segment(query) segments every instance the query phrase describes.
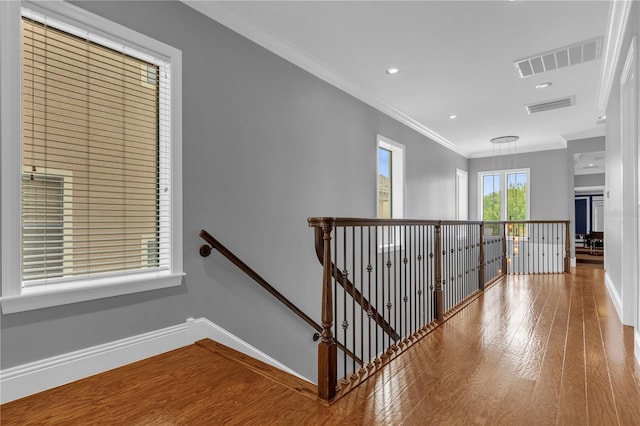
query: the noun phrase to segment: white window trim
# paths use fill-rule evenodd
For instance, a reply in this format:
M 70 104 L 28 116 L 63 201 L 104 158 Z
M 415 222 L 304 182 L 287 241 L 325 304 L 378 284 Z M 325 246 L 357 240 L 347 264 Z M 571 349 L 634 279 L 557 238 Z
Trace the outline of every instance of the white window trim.
M 392 198 L 392 219 L 400 219 L 404 218 L 405 206 L 405 146 L 381 135 L 377 135 L 377 148 L 383 148 L 392 152 L 391 176 L 392 186 L 391 190 Z M 379 217 L 379 191 L 376 183 L 376 217 Z M 378 182 L 379 170 L 378 150 L 376 148 L 376 182 Z
M 183 277 L 182 190 L 182 66 L 181 51 L 123 26 L 64 2 L 36 2 L 0 2 L 0 112 L 0 146 L 2 173 L 1 186 L 2 214 L 2 295 L 0 302 L 3 314 L 30 310 L 181 285 Z M 114 40 L 134 46 L 136 50 L 154 57 L 160 57 L 171 65 L 171 129 L 164 129 L 171 134 L 171 258 L 169 271 L 144 273 L 137 272 L 114 278 L 96 279 L 84 282 L 74 281 L 72 285 L 59 284 L 35 288 L 23 287 L 21 282 L 20 217 L 21 151 L 20 143 L 15 142 L 21 140 L 21 60 L 20 27 L 22 6 L 88 31 L 97 37 Z M 6 244 L 12 241 L 16 244 Z
M 456 168 L 456 178 L 455 185 L 456 193 L 455 208 L 456 220 L 468 220 L 468 192 L 468 172 L 462 169 Z M 463 178 L 466 183 L 465 193 L 466 199 L 464 203 L 466 208 L 461 215 L 461 207 L 460 203 L 461 197 L 461 190 L 459 180 Z
M 483 204 L 484 200 L 483 191 L 483 177 L 489 175 L 501 175 L 500 183 L 501 203 L 501 221 L 508 221 L 507 215 L 506 192 L 506 175 L 514 173 L 527 173 L 527 187 L 526 200 L 527 202 L 526 217 L 528 221 L 530 218 L 530 197 L 531 191 L 530 168 L 520 168 L 518 169 L 511 169 L 488 171 L 478 172 L 478 216 L 479 220 L 483 220 Z
M 392 219 L 400 219 L 404 218 L 405 206 L 405 192 L 406 188 L 405 181 L 405 164 L 406 157 L 404 145 L 378 134 L 377 137 L 376 160 L 376 182 L 378 182 L 379 170 L 378 148 L 382 148 L 391 151 L 391 197 L 392 208 L 391 215 Z M 385 251 L 400 250 L 403 245 L 403 237 L 398 227 L 392 236 L 393 242 L 387 242 L 388 236 L 385 230 L 385 226 L 378 229 L 378 235 L 380 243 L 378 247 L 378 253 Z M 380 217 L 379 206 L 379 192 L 378 183 L 376 183 L 376 217 Z M 383 239 L 386 243 L 382 243 Z

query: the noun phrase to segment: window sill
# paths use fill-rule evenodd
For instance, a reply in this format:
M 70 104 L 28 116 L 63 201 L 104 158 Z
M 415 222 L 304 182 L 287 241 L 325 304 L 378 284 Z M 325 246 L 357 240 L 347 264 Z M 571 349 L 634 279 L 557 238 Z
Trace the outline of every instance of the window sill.
M 100 280 L 100 282 L 75 282 L 73 286 L 58 285 L 44 286 L 37 288 L 25 288 L 20 295 L 0 297 L 0 305 L 2 309 L 2 314 L 8 314 L 33 310 L 110 297 L 123 295 L 182 285 L 183 274 L 152 273 L 148 274 Z

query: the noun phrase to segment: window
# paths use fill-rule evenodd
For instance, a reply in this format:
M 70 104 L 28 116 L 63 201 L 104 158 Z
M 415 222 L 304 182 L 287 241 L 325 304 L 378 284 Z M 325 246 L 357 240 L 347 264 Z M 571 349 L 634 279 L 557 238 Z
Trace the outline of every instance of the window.
M 483 172 L 479 173 L 480 197 L 479 203 L 481 220 L 489 221 L 506 220 L 528 220 L 529 216 L 529 169 L 523 169 L 519 170 L 514 170 Z
M 385 137 L 378 135 L 377 170 L 377 218 L 391 218 L 395 219 L 404 217 L 404 163 L 405 159 L 404 146 Z
M 378 218 L 392 218 L 391 211 L 392 206 L 391 193 L 392 176 L 391 175 L 392 163 L 391 165 L 392 153 L 390 150 L 380 147 L 378 149 Z
M 3 235 L 16 235 L 21 247 L 14 256 L 3 244 L 3 280 L 2 309 L 6 313 L 176 285 L 181 283 L 181 194 L 180 51 L 65 3 L 39 4 L 24 3 L 22 8 L 13 3 L 2 5 L 3 35 L 17 44 L 2 52 L 2 108 L 20 106 L 2 129 Z M 17 79 L 19 91 L 8 89 Z M 21 179 L 12 179 L 16 171 Z

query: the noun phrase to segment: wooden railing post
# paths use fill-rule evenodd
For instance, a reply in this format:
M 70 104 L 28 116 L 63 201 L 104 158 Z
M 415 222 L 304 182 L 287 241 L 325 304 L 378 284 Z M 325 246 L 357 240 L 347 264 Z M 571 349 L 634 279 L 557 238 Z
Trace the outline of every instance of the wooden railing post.
M 335 396 L 337 383 L 337 348 L 335 340 L 332 335 L 333 315 L 332 274 L 331 243 L 331 233 L 334 225 L 328 218 L 323 224 L 322 228 L 324 245 L 323 256 L 323 281 L 322 286 L 321 337 L 318 349 L 318 394 L 320 398 L 329 401 Z
M 444 316 L 443 284 L 442 275 L 442 257 L 441 224 L 437 224 L 435 227 L 435 240 L 434 244 L 435 260 L 434 258 L 435 266 L 435 282 L 434 295 L 436 319 L 443 322 Z
M 479 228 L 479 247 L 478 270 L 478 288 L 483 291 L 485 287 L 485 264 L 484 241 L 484 223 L 480 223 Z
M 507 243 L 508 229 L 508 223 L 504 222 L 502 227 L 502 274 L 505 275 L 508 273 Z
M 565 230 L 565 251 L 564 266 L 564 270 L 565 274 L 570 272 L 570 231 L 569 229 L 570 221 L 566 221 L 564 222 Z

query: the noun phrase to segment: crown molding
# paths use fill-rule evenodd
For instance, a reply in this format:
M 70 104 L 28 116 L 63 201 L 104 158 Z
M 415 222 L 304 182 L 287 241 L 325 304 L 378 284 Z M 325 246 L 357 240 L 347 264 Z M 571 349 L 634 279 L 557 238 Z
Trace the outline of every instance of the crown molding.
M 603 113 L 606 109 L 613 84 L 617 66 L 622 50 L 622 46 L 633 0 L 619 0 L 610 2 L 609 16 L 607 30 L 601 78 L 598 91 L 596 105 Z
M 320 60 L 304 52 L 298 47 L 250 21 L 240 16 L 218 2 L 214 1 L 181 0 L 181 2 L 272 52 L 326 82 L 398 121 L 430 139 L 467 158 L 469 154 L 461 150 L 453 143 L 397 108 L 383 100 L 371 94 L 356 84 L 348 80 Z

